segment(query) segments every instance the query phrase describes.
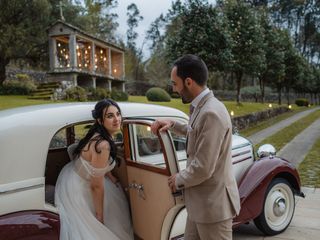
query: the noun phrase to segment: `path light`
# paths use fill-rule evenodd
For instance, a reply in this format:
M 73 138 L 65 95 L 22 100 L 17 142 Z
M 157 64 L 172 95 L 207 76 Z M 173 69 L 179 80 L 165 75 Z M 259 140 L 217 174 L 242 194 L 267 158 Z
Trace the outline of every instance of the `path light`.
M 234 116 L 234 111 L 231 111 L 230 114 L 232 116 Z
M 272 109 L 272 104 L 271 103 L 268 105 L 270 109 L 271 107 Z
M 291 109 L 292 109 L 292 105 L 289 105 L 288 108 Z

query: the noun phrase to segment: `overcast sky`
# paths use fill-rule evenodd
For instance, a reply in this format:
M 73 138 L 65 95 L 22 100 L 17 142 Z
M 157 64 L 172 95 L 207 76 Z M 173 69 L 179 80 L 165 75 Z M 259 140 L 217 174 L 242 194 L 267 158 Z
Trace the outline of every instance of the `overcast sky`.
M 150 25 L 161 13 L 166 14 L 171 5 L 172 0 L 118 0 L 118 7 L 114 11 L 119 15 L 118 20 L 119 26 L 117 32 L 117 34 L 126 42 L 127 20 L 127 15 L 126 17 L 127 10 L 127 6 L 131 4 L 131 3 L 135 3 L 140 11 L 140 15 L 144 18 L 139 24 L 138 28 L 136 30 L 139 35 L 137 41 L 137 48 L 141 48 L 144 39 L 146 35 L 146 31 L 148 30 Z M 143 50 L 145 57 L 148 57 L 148 45 L 145 44 Z M 216 0 L 209 0 L 210 3 L 214 3 Z

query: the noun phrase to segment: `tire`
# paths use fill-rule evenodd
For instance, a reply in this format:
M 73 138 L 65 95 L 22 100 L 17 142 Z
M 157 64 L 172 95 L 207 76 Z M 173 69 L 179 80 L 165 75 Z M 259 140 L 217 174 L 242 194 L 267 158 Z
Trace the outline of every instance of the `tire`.
M 254 220 L 256 227 L 266 235 L 275 235 L 280 233 L 286 230 L 290 223 L 294 214 L 295 208 L 295 200 L 293 191 L 291 186 L 289 182 L 282 178 L 273 179 L 267 189 L 261 214 L 256 218 Z

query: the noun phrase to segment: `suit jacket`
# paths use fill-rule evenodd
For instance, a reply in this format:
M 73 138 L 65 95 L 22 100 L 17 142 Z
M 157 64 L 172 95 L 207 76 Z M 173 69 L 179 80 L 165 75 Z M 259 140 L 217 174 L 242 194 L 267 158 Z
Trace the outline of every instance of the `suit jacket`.
M 237 184 L 232 171 L 232 158 L 231 154 L 232 144 L 232 126 L 230 116 L 224 105 L 214 97 L 212 91 L 202 98 L 198 105 L 195 109 L 188 124 L 182 124 L 177 122 L 173 125 L 172 130 L 178 133 L 187 135 L 187 168 L 179 172 L 176 178 L 176 186 L 180 189 L 184 189 L 185 203 L 189 218 L 195 222 L 204 223 L 214 223 L 229 219 L 238 214 L 240 209 L 240 202 Z

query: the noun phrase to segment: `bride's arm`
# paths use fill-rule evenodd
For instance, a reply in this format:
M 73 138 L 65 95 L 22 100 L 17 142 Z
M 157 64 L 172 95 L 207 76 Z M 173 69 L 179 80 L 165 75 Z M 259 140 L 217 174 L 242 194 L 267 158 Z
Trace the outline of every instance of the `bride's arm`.
M 115 184 L 116 184 L 120 181 L 110 172 L 108 172 L 104 175 L 107 176 L 111 181 L 112 182 Z
M 103 217 L 104 195 L 104 177 L 103 175 L 98 177 L 94 176 L 91 177 L 91 189 L 95 211 L 96 217 L 99 221 L 103 223 Z M 110 151 L 109 145 L 108 143 L 104 141 L 99 144 L 97 148 L 101 150 L 101 153 L 97 153 L 93 148 L 92 155 L 92 159 L 91 163 L 93 167 L 97 168 L 101 168 L 105 167 L 107 163 L 107 159 L 109 159 Z

